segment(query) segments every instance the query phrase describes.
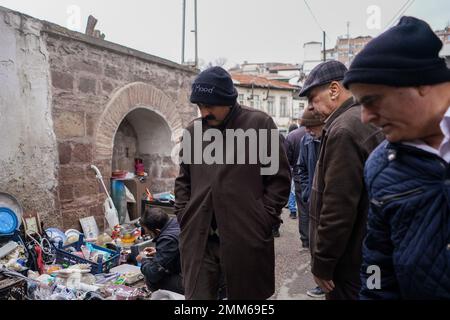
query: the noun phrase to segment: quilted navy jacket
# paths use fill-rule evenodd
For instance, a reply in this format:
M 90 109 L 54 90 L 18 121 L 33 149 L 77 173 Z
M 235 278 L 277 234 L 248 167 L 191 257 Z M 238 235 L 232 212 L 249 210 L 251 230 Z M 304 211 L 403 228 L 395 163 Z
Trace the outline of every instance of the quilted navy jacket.
M 365 177 L 371 203 L 368 221 L 368 230 L 363 249 L 363 264 L 361 272 L 362 284 L 361 299 L 450 299 L 450 165 L 438 156 L 410 146 L 383 142 L 372 154 L 366 164 Z M 381 278 L 380 289 L 374 288 L 374 269 L 369 266 L 379 266 Z
M 301 195 L 303 203 L 308 203 L 310 196 L 313 182 L 314 174 L 320 150 L 320 140 L 313 138 L 310 134 L 306 134 L 303 138 L 300 145 L 300 153 L 297 166 L 298 166 L 298 173 L 300 177 L 301 189 Z

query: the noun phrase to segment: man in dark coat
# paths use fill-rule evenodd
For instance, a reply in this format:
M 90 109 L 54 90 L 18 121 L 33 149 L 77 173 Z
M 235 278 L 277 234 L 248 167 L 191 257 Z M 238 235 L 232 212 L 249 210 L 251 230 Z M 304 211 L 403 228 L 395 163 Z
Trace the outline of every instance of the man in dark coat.
M 193 121 L 183 136 L 182 158 L 179 175 L 175 182 L 176 212 L 181 229 L 180 246 L 186 300 L 217 299 L 221 288 L 225 283 L 227 299 L 267 299 L 273 295 L 275 288 L 274 263 L 274 239 L 272 233 L 272 227 L 280 222 L 280 214 L 289 197 L 291 176 L 289 165 L 277 128 L 271 117 L 260 111 L 241 106 L 237 102 L 237 92 L 229 75 L 223 68 L 215 67 L 201 73 L 194 82 L 190 101 L 199 106 L 202 118 Z M 248 137 L 234 139 L 232 136 L 244 134 Z M 233 138 L 225 144 L 224 136 Z
M 141 255 L 137 257 L 137 261 L 141 264 L 141 271 L 145 278 L 148 288 L 153 291 L 160 290 L 167 290 L 181 294 L 185 293 L 182 286 L 181 267 L 179 245 L 179 241 L 180 229 L 176 219 L 170 218 L 165 212 L 157 208 L 147 209 L 139 221 L 146 233 L 152 235 L 156 246 L 148 249 L 146 258 Z
M 443 44 L 427 23 L 412 17 L 403 17 L 397 25 L 373 40 L 355 59 L 344 81 L 363 106 L 362 120 L 382 128 L 387 140 L 374 151 L 366 164 L 365 177 L 371 203 L 368 221 L 368 230 L 363 249 L 363 266 L 361 270 L 362 287 L 361 299 L 450 299 L 450 187 L 449 180 L 450 164 L 450 72 L 444 60 L 438 56 Z
M 353 99 L 352 94 L 343 87 L 342 81 L 347 70 L 343 64 L 337 61 L 329 61 L 321 64 L 312 71 L 305 83 L 300 96 L 308 96 L 309 108 L 326 118 L 321 144 L 321 148 L 312 188 L 310 208 L 310 242 L 312 258 L 311 267 L 316 282 L 327 294 L 327 299 L 358 299 L 360 287 L 359 271 L 361 266 L 362 242 L 365 235 L 368 206 L 367 192 L 364 187 L 363 170 L 364 164 L 370 153 L 384 139 L 375 126 L 362 124 L 361 119 L 361 108 Z
M 299 212 L 299 217 L 305 210 L 305 204 L 301 200 L 301 193 L 300 178 L 298 172 L 298 160 L 300 152 L 300 143 L 306 132 L 304 127 L 298 128 L 298 125 L 297 128 L 291 131 L 288 135 L 285 141 L 285 146 L 288 159 L 290 165 L 292 170 L 293 180 L 293 184 L 291 194 L 289 201 L 290 205 L 289 207 L 290 211 L 290 218 L 295 219 L 297 218 L 297 207 Z

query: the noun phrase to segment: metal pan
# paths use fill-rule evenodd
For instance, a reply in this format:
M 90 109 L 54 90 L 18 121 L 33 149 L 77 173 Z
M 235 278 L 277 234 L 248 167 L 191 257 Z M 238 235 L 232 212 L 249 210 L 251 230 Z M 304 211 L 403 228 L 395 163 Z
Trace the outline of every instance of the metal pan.
M 2 207 L 7 208 L 11 210 L 16 214 L 18 222 L 18 226 L 17 229 L 19 229 L 21 225 L 22 221 L 23 213 L 23 209 L 19 202 L 15 197 L 11 195 L 6 193 L 0 192 L 0 207 Z

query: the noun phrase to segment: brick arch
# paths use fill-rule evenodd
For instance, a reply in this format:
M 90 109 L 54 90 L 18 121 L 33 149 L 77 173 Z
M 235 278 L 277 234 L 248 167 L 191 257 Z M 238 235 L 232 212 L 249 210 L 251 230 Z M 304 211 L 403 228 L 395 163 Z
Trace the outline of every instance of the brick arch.
M 182 120 L 177 110 L 175 102 L 166 95 L 165 93 L 151 85 L 145 83 L 137 82 L 126 85 L 116 91 L 107 105 L 98 122 L 95 133 L 94 148 L 94 156 L 95 162 L 108 161 L 112 160 L 114 141 L 115 135 L 119 127 L 123 120 L 129 113 L 137 108 L 142 108 L 156 113 L 165 120 L 172 132 L 171 140 L 175 144 L 179 141 L 182 136 Z

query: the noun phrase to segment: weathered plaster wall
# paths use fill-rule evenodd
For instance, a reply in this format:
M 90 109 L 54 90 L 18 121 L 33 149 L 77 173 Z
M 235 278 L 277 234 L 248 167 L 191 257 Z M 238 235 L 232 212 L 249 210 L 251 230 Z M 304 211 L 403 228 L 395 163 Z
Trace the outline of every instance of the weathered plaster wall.
M 0 7 L 0 190 L 14 195 L 21 203 L 25 210 L 39 211 L 47 225 L 61 225 L 62 222 L 58 213 L 58 204 L 56 192 L 57 182 L 56 178 L 57 158 L 56 138 L 53 132 L 53 122 L 51 112 L 51 96 L 49 90 L 49 74 L 48 53 L 46 49 L 46 44 L 40 33 L 42 25 L 39 21 L 10 11 Z

